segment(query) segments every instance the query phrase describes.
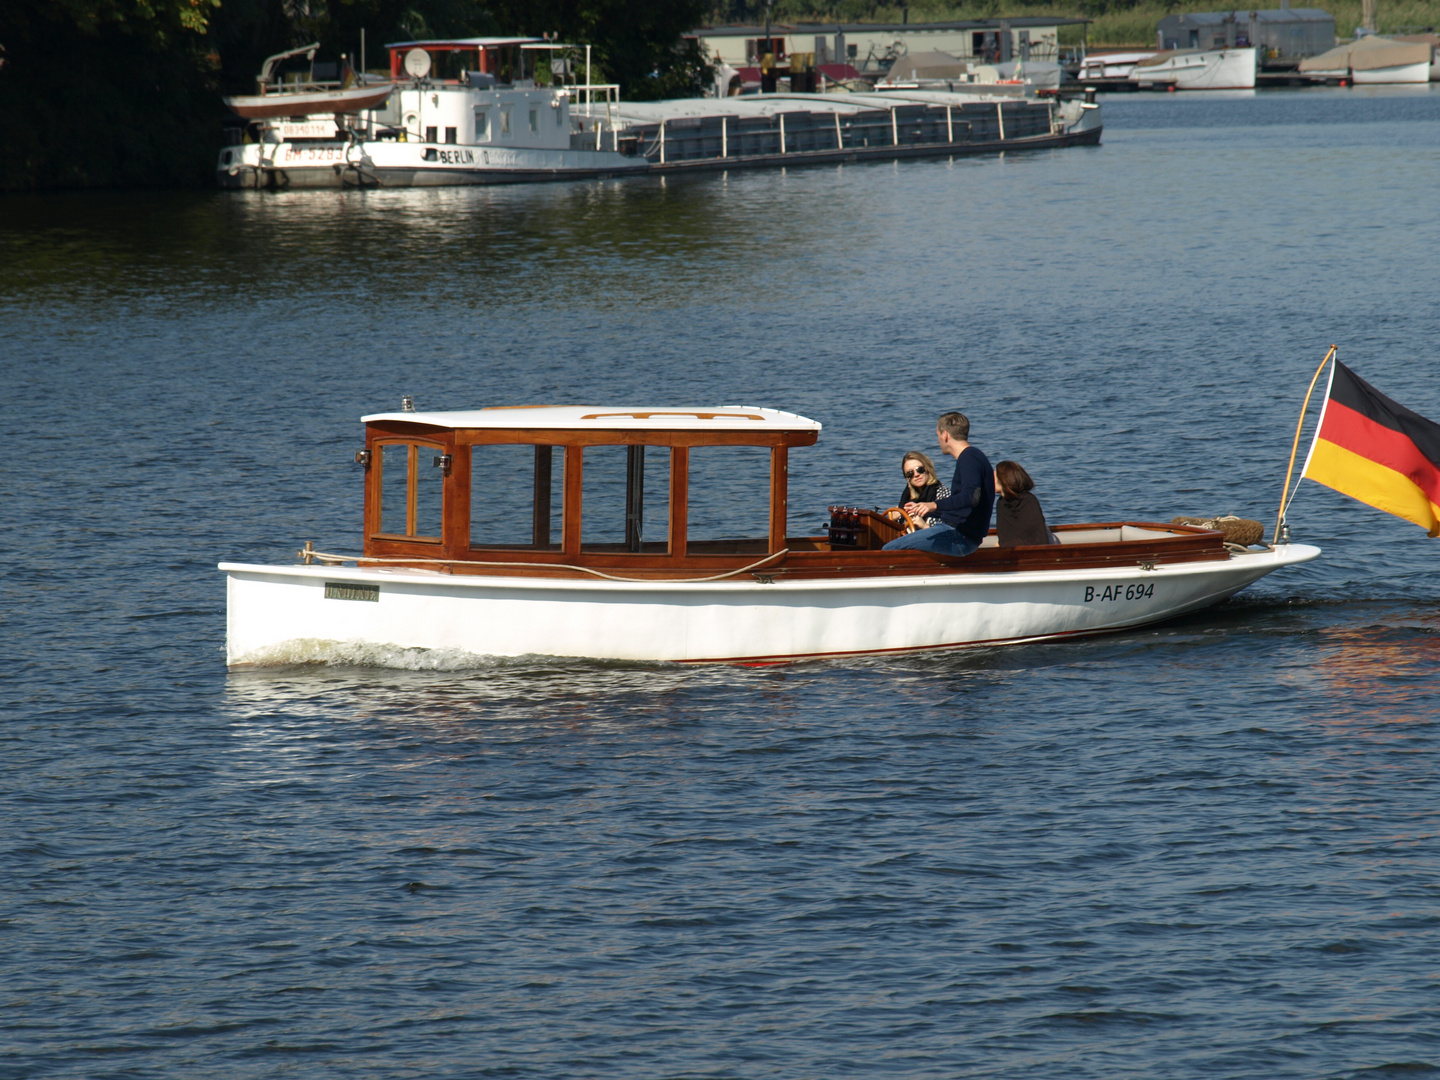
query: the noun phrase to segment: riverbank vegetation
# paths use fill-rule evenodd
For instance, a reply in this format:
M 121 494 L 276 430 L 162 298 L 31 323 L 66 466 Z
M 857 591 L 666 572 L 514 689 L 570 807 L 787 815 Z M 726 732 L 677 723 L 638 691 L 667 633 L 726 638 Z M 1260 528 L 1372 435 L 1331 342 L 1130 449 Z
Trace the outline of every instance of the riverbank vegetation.
M 266 56 L 316 40 L 323 60 L 359 55 L 362 28 L 366 34 L 368 67 L 384 69 L 383 43 L 433 37 L 556 34 L 560 40 L 592 44 L 597 73 L 621 85 L 627 97 L 643 99 L 692 93 L 703 63 L 694 44 L 682 41 L 683 34 L 704 22 L 711 9 L 705 0 L 5 0 L 0 28 L 0 190 L 141 186 L 209 186 L 227 117 L 220 95 L 253 93 L 256 74 Z
M 763 22 L 765 0 L 5 0 L 0 41 L 0 190 L 135 186 L 209 185 L 226 118 L 220 95 L 253 92 L 255 75 L 266 55 L 318 40 L 323 59 L 356 58 L 365 30 L 370 69 L 383 65 L 383 43 L 430 37 L 548 33 L 593 45 L 597 78 L 618 82 L 629 99 L 683 96 L 697 90 L 704 60 L 682 34 L 707 22 Z M 918 22 L 1028 15 L 1086 18 L 1089 25 L 1062 28 L 1062 43 L 1095 47 L 1153 45 L 1157 20 L 1175 11 L 1215 9 L 1203 0 L 1183 4 L 1176 0 L 916 0 L 885 4 L 868 0 L 773 0 L 769 10 L 773 22 Z M 1440 26 L 1440 0 L 1389 0 L 1380 6 L 1381 33 Z M 1322 0 L 1343 36 L 1360 23 L 1360 0 Z

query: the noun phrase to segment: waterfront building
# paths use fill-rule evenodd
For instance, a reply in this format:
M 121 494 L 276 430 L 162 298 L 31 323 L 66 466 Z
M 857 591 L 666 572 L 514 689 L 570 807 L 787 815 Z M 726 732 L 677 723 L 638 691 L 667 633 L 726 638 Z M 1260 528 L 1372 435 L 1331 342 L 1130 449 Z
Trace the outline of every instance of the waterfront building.
M 1330 50 L 1336 43 L 1334 17 L 1326 11 L 1309 8 L 1291 8 L 1283 2 L 1281 8 L 1265 10 L 1235 10 L 1195 13 L 1177 13 L 1162 18 L 1157 24 L 1157 47 L 1161 49 L 1226 49 L 1258 47 L 1260 67 L 1274 69 L 1294 68 L 1300 60 Z
M 707 58 L 741 69 L 758 66 L 767 52 L 774 56 L 776 65 L 788 65 L 792 56 L 806 56 L 813 65 L 850 65 L 861 75 L 873 79 L 886 74 L 897 58 L 910 53 L 940 52 L 962 60 L 990 63 L 1032 59 L 1054 61 L 1061 59 L 1059 29 L 1063 26 L 1085 25 L 1089 20 L 1049 16 L 915 23 L 773 23 L 768 27 L 761 25 L 709 26 L 692 31 Z

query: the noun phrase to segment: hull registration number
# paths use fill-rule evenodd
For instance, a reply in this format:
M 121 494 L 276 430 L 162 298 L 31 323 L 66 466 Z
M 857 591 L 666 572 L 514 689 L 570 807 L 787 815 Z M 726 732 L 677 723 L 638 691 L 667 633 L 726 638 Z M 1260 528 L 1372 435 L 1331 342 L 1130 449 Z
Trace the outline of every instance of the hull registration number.
M 1153 582 L 1099 587 L 1086 586 L 1084 594 L 1085 603 L 1143 599 L 1153 597 Z

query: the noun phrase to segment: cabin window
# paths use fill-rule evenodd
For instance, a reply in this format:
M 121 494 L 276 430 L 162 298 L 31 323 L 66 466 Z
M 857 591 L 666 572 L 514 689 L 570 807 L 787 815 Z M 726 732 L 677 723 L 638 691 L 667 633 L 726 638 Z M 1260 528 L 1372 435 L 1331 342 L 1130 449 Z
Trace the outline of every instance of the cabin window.
M 440 541 L 442 533 L 442 522 L 444 471 L 441 447 L 433 444 L 388 443 L 379 446 L 380 533 L 388 537 Z
M 489 110 L 484 108 L 475 108 L 474 113 L 474 142 L 488 141 L 490 136 Z
M 762 446 L 698 446 L 690 448 L 688 457 L 687 551 L 691 554 L 767 553 L 769 544 L 771 467 L 771 448 Z
M 519 548 L 560 551 L 563 537 L 564 446 L 490 444 L 471 447 L 471 507 L 470 544 L 472 548 Z
M 501 108 L 501 135 L 509 135 L 511 132 L 511 108 L 507 106 Z
M 458 140 L 457 137 L 458 132 L 456 127 L 451 127 L 447 126 L 445 129 L 445 142 L 448 144 L 456 144 Z
M 432 144 L 437 142 L 437 127 L 433 126 L 426 126 L 425 131 L 425 136 L 424 141 Z
M 538 121 L 538 110 L 536 106 L 531 106 L 528 113 L 529 125 L 529 129 L 532 134 L 538 133 L 539 122 Z
M 583 458 L 581 545 L 583 551 L 661 555 L 669 553 L 670 483 L 670 450 L 666 446 L 586 446 Z

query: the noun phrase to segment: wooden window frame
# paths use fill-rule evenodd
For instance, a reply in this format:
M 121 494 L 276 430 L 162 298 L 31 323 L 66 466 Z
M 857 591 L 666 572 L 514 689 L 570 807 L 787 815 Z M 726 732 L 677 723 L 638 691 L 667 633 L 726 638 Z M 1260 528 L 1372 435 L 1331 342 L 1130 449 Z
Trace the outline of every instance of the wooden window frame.
M 366 540 L 408 544 L 443 545 L 447 525 L 445 511 L 449 501 L 450 475 L 443 478 L 441 488 L 441 536 L 417 535 L 419 485 L 421 448 L 444 455 L 448 452 L 442 443 L 415 436 L 386 436 L 375 440 L 371 446 L 370 487 L 373 494 L 373 521 L 371 513 L 366 515 Z M 406 470 L 405 534 L 398 534 L 381 531 L 384 487 L 384 449 L 388 446 L 404 446 L 408 448 Z
M 738 554 L 690 554 L 688 531 L 689 450 L 697 446 L 764 446 L 770 448 L 768 554 L 775 554 L 787 547 L 788 509 L 788 448 L 815 444 L 819 433 L 808 431 L 713 432 L 682 430 L 652 430 L 575 432 L 550 429 L 444 429 L 398 421 L 376 421 L 367 426 L 367 448 L 372 452 L 367 472 L 364 554 L 371 556 L 434 556 L 437 545 L 458 568 L 482 553 L 491 562 L 563 563 L 600 566 L 622 560 L 639 568 L 662 571 L 748 559 Z M 551 446 L 564 453 L 560 549 L 470 547 L 471 446 L 493 444 Z M 581 547 L 585 446 L 639 445 L 670 448 L 668 553 L 584 552 Z M 423 446 L 451 456 L 451 470 L 444 480 L 441 539 L 378 533 L 382 492 L 381 446 L 400 443 Z M 407 479 L 407 528 L 414 512 L 415 486 Z M 412 471 L 418 473 L 418 456 L 412 452 Z

